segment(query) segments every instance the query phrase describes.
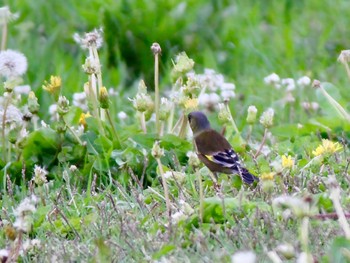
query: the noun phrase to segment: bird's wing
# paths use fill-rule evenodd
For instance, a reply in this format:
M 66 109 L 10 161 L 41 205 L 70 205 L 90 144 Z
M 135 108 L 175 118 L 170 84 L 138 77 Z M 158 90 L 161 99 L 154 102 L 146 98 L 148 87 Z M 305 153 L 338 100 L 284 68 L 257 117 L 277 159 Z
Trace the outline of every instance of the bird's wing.
M 205 157 L 209 159 L 211 161 L 215 163 L 219 164 L 224 167 L 231 168 L 233 168 L 240 164 L 240 161 L 238 155 L 232 150 L 234 149 L 228 149 L 226 150 L 225 150 L 209 154 L 206 154 Z
M 232 148 L 228 141 L 220 134 L 214 130 L 210 129 L 201 133 L 195 137 L 195 140 L 198 152 L 205 156 L 209 160 L 222 166 L 222 167 L 233 168 L 241 163 L 238 156 Z

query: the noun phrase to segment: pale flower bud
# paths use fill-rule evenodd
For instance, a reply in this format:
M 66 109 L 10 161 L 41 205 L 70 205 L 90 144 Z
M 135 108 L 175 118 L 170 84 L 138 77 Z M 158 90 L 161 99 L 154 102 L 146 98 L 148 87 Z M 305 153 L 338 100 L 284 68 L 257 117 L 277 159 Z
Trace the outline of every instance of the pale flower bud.
M 273 124 L 274 110 L 271 108 L 270 107 L 267 111 L 263 112 L 262 116 L 260 118 L 260 123 L 266 128 L 270 128 Z
M 159 141 L 156 141 L 153 146 L 152 149 L 151 153 L 153 157 L 157 159 L 161 158 L 164 154 L 164 149 L 160 147 Z
M 38 113 L 40 105 L 39 105 L 37 97 L 36 97 L 34 92 L 32 91 L 29 92 L 28 101 L 28 110 L 33 114 L 34 114 Z
M 254 105 L 250 105 L 252 106 L 249 106 L 247 112 L 248 110 L 247 118 L 246 120 L 248 124 L 254 124 L 256 120 L 257 113 L 257 109 Z
M 170 114 L 170 112 L 172 108 L 172 102 L 168 100 L 169 99 L 163 97 L 161 100 L 159 112 L 159 120 L 165 121 L 166 120 L 167 120 Z
M 181 52 L 176 58 L 175 61 L 174 70 L 172 70 L 176 73 L 179 73 L 184 74 L 192 70 L 194 66 L 194 61 L 188 57 L 186 53 L 185 52 Z
M 58 114 L 63 115 L 67 114 L 69 110 L 69 103 L 68 99 L 64 96 L 59 96 L 58 102 L 57 105 L 57 110 Z
M 350 60 L 350 50 L 342 50 L 338 58 L 338 61 L 343 64 L 348 63 Z
M 229 111 L 227 109 L 223 103 L 220 103 L 219 106 L 219 111 L 218 118 L 221 124 L 228 124 L 231 120 L 231 115 Z
M 108 109 L 109 107 L 109 96 L 106 88 L 104 86 L 100 88 L 99 93 L 99 97 L 100 107 L 103 109 Z
M 35 183 L 36 184 L 40 186 L 47 182 L 47 178 L 46 176 L 48 173 L 45 169 L 37 165 L 35 165 L 34 172 L 34 176 L 33 180 Z
M 200 163 L 201 163 L 196 153 L 192 151 L 188 151 L 190 152 L 187 152 L 186 156 L 189 158 L 188 163 L 191 166 L 195 168 L 195 167 L 199 167 Z

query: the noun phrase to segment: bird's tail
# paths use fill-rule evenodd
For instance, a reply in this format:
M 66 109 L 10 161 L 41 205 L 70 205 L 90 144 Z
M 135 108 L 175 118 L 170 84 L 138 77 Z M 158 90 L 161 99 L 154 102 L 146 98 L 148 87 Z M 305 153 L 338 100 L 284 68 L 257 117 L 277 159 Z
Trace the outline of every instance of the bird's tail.
M 240 174 L 243 181 L 248 184 L 252 184 L 255 181 L 259 181 L 259 179 L 255 176 L 250 173 L 246 168 L 240 168 L 239 174 Z

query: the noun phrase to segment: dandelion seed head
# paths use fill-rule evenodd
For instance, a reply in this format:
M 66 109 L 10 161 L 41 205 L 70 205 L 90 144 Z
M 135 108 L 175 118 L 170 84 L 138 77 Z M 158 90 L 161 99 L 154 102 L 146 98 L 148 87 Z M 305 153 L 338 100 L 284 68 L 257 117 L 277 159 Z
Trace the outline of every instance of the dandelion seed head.
M 21 53 L 20 52 L 8 49 L 9 50 L 0 51 L 0 75 L 3 76 L 8 79 L 17 77 L 21 76 L 26 73 L 27 69 L 27 60 L 25 56 Z
M 95 47 L 97 49 L 101 48 L 103 43 L 103 37 L 102 39 L 103 29 L 101 28 L 97 29 L 95 29 L 91 32 L 85 33 L 83 37 L 82 37 L 77 33 L 76 32 L 73 36 L 73 38 L 77 44 L 78 43 L 81 47 L 83 49 L 87 49 Z

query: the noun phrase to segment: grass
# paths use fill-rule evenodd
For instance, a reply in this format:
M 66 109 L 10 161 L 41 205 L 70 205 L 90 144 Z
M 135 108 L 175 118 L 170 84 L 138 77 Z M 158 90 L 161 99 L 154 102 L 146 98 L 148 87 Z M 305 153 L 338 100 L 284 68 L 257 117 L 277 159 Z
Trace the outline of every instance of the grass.
M 25 262 L 67 261 L 86 262 L 236 262 L 232 256 L 242 251 L 252 251 L 256 256 L 256 262 L 312 262 L 312 257 L 319 262 L 350 262 L 349 201 L 347 192 L 350 185 L 348 148 L 349 138 L 349 95 L 346 89 L 349 80 L 344 65 L 336 61 L 340 51 L 347 48 L 349 2 L 345 1 L 239 1 L 166 1 L 92 1 L 88 8 L 77 1 L 56 2 L 15 0 L 6 2 L 12 11 L 21 13 L 19 19 L 8 24 L 9 33 L 7 47 L 24 53 L 29 66 L 21 84 L 28 84 L 34 93 L 17 96 L 14 91 L 5 96 L 5 88 L 19 85 L 2 75 L 1 128 L 0 194 L 1 201 L 0 257 Z M 219 190 L 215 188 L 208 171 L 190 151 L 194 150 L 186 118 L 188 112 L 198 109 L 205 112 L 214 128 L 220 129 L 244 161 L 245 166 L 261 180 L 249 187 L 237 176 L 219 175 Z M 217 87 L 192 80 L 188 71 L 194 71 L 197 78 L 224 79 L 225 83 L 234 83 L 236 96 L 224 105 L 202 103 L 201 94 L 208 93 L 210 99 L 220 97 L 222 83 Z M 73 40 L 73 34 L 87 32 L 100 26 L 104 28 L 102 49 L 91 46 L 83 51 Z M 282 80 L 277 85 L 265 83 L 263 78 L 275 71 L 281 77 L 297 80 L 303 76 L 321 81 L 303 85 L 297 84 L 289 90 Z M 155 95 L 154 57 L 150 49 L 153 42 L 159 42 L 162 49 L 159 70 L 159 94 Z M 84 105 L 73 105 L 74 93 L 88 92 Z M 259 119 L 270 108 L 274 109 L 273 123 L 267 124 Z M 258 111 L 254 121 L 247 123 L 247 108 L 254 104 Z M 25 116 L 26 121 L 4 117 L 4 110 Z M 40 87 L 49 85 L 51 75 L 60 76 L 62 81 L 51 82 L 49 93 Z M 160 102 L 156 118 L 152 115 L 160 97 L 169 98 Z M 58 104 L 58 115 L 48 110 L 51 104 Z M 220 76 L 205 72 L 204 68 L 214 68 Z M 182 51 L 186 51 L 189 57 L 174 58 Z M 14 121 L 3 130 L 3 122 Z M 88 52 L 95 57 L 86 63 Z M 88 107 L 91 117 L 87 116 L 84 107 Z M 249 262 L 240 256 L 239 262 Z

